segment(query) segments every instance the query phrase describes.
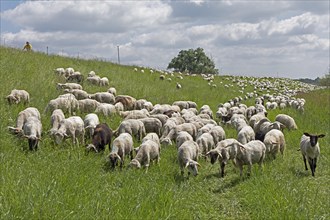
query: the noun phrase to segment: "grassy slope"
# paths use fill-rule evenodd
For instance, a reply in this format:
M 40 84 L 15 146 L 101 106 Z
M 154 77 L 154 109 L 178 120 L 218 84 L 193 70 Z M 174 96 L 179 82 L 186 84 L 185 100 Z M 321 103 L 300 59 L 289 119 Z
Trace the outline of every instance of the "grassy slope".
M 252 177 L 240 179 L 237 171 L 232 164 L 228 165 L 226 178 L 220 179 L 218 175 L 219 165 L 212 166 L 204 161 L 200 161 L 202 165 L 199 176 L 188 180 L 181 178 L 176 161 L 176 149 L 172 147 L 162 149 L 160 166 L 151 166 L 147 175 L 141 170 L 117 170 L 112 172 L 107 169 L 105 155 L 85 154 L 82 147 L 72 146 L 68 143 L 61 147 L 54 145 L 48 136 L 44 133 L 40 151 L 33 153 L 26 151 L 27 141 L 17 139 L 8 133 L 7 126 L 13 126 L 18 112 L 24 109 L 22 105 L 8 106 L 4 99 L 1 99 L 0 120 L 0 219 L 22 218 L 27 219 L 89 219 L 93 218 L 130 219 L 241 219 L 329 219 L 329 202 L 330 152 L 329 148 L 330 138 L 329 130 L 330 118 L 330 90 L 324 90 L 299 95 L 307 100 L 305 114 L 301 114 L 291 109 L 280 111 L 294 117 L 299 127 L 296 131 L 285 131 L 287 147 L 284 157 L 265 164 L 263 173 L 254 166 Z M 98 61 L 88 61 L 52 56 L 36 53 L 25 53 L 14 49 L 0 48 L 1 97 L 5 97 L 13 88 L 26 89 L 32 97 L 30 106 L 36 107 L 42 112 L 50 99 L 57 97 L 60 93 L 55 88 L 55 82 L 63 82 L 53 72 L 54 67 L 72 67 L 86 75 L 91 70 L 102 76 L 107 76 L 110 80 L 110 84 L 116 88 L 118 94 L 127 94 L 139 98 L 145 98 L 154 103 L 171 103 L 176 100 L 194 100 L 198 105 L 209 104 L 215 111 L 217 105 L 239 94 L 234 86 L 229 90 L 219 86 L 215 89 L 210 89 L 206 82 L 198 78 L 189 77 L 179 82 L 183 85 L 181 90 L 175 90 L 175 82 L 160 81 L 157 74 L 134 72 L 133 67 L 121 66 Z M 316 177 L 312 178 L 310 172 L 305 172 L 300 152 L 297 151 L 301 134 L 305 131 L 316 133 L 326 133 L 326 137 L 320 141 L 322 154 L 317 167 Z M 119 124 L 119 117 L 107 118 L 102 117 L 114 130 Z M 50 128 L 49 115 L 42 114 L 43 128 L 45 132 Z M 84 89 L 89 92 L 104 91 L 108 88 L 84 85 Z M 233 129 L 225 127 L 228 137 L 235 137 L 236 133 Z M 273 120 L 280 110 L 270 111 L 269 119 Z M 226 83 L 225 77 L 215 78 L 215 84 L 220 85 L 220 80 Z M 252 104 L 253 100 L 249 100 L 247 104 Z

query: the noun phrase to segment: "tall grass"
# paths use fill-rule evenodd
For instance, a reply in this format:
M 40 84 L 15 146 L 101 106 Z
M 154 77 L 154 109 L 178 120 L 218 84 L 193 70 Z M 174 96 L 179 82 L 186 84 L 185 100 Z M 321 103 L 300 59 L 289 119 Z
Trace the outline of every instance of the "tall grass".
M 329 130 L 330 120 L 330 90 L 321 90 L 298 95 L 306 100 L 305 113 L 303 114 L 291 109 L 269 111 L 269 117 L 272 121 L 278 113 L 286 113 L 295 118 L 299 128 L 295 131 L 285 131 L 287 146 L 284 156 L 265 163 L 263 171 L 254 166 L 251 177 L 240 178 L 237 170 L 232 164 L 228 164 L 227 175 L 223 178 L 219 177 L 219 165 L 213 165 L 201 159 L 200 175 L 188 179 L 181 177 L 176 159 L 176 147 L 162 148 L 160 165 L 151 165 L 148 171 L 127 169 L 111 171 L 107 163 L 106 156 L 108 150 L 103 154 L 85 154 L 83 147 L 73 146 L 68 141 L 62 146 L 55 145 L 45 132 L 50 129 L 50 115 L 42 113 L 42 120 L 44 132 L 40 149 L 36 152 L 28 152 L 26 141 L 13 136 L 8 132 L 7 127 L 15 124 L 17 113 L 27 107 L 22 105 L 8 106 L 5 99 L 1 99 L 0 120 L 0 219 L 187 219 L 329 219 L 329 202 L 330 152 L 329 148 L 330 138 Z M 122 66 L 99 61 L 73 59 L 36 53 L 28 53 L 13 49 L 1 47 L 0 67 L 1 77 L 0 93 L 3 98 L 14 88 L 28 90 L 32 98 L 30 105 L 36 107 L 42 112 L 50 99 L 57 97 L 61 93 L 55 89 L 56 82 L 65 82 L 53 73 L 53 69 L 60 67 L 72 67 L 86 75 L 91 70 L 102 76 L 107 76 L 110 80 L 110 84 L 116 88 L 118 94 L 127 94 L 139 98 L 144 98 L 154 103 L 171 103 L 177 100 L 193 100 L 200 106 L 207 103 L 215 111 L 218 104 L 240 95 L 237 87 L 226 88 L 219 83 L 232 83 L 224 77 L 216 77 L 217 88 L 211 88 L 200 77 L 186 77 L 182 80 L 173 77 L 171 82 L 159 80 L 159 74 L 152 74 L 147 70 L 143 73 L 133 71 L 133 66 Z M 321 154 L 316 171 L 316 177 L 312 177 L 310 171 L 305 171 L 301 155 L 298 151 L 300 138 L 304 131 L 315 133 L 325 133 L 326 137 L 320 140 Z M 121 119 L 117 116 L 109 118 L 101 117 L 101 121 L 105 121 L 115 130 Z M 84 89 L 91 93 L 108 89 L 84 84 Z M 236 137 L 236 131 L 225 125 L 227 137 Z M 182 84 L 182 90 L 175 89 L 176 80 Z M 251 104 L 253 99 L 245 102 Z

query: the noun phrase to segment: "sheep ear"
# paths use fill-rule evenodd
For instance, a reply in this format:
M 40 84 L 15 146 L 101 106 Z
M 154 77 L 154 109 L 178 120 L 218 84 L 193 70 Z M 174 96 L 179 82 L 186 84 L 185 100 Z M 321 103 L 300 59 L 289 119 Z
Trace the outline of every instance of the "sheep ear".
M 121 158 L 120 157 L 116 152 L 116 156 L 119 160 L 120 162 L 121 160 Z
M 209 156 L 210 155 L 210 151 L 206 153 L 205 156 Z
M 318 138 L 322 138 L 325 137 L 325 134 L 320 134 L 322 135 L 318 135 Z
M 304 134 L 304 135 L 309 137 L 310 135 L 310 134 L 306 132 L 302 134 Z
M 195 162 L 196 165 L 200 167 L 202 166 L 197 162 Z
M 188 161 L 185 166 L 186 169 L 189 165 L 189 161 Z

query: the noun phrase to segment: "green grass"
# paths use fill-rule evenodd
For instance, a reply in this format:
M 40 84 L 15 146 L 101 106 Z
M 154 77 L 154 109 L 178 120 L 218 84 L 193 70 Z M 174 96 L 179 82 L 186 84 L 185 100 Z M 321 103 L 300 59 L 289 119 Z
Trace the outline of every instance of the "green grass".
M 230 163 L 226 168 L 227 175 L 223 178 L 219 178 L 219 164 L 213 165 L 201 159 L 200 176 L 188 178 L 181 178 L 176 158 L 176 147 L 162 148 L 160 165 L 151 165 L 148 171 L 127 169 L 110 171 L 106 159 L 107 149 L 104 154 L 85 154 L 84 147 L 72 146 L 68 141 L 62 146 L 56 146 L 44 131 L 40 148 L 37 152 L 28 152 L 27 142 L 9 134 L 7 127 L 15 124 L 17 113 L 27 107 L 22 105 L 8 106 L 5 99 L 0 99 L 0 219 L 329 219 L 330 143 L 330 89 L 298 94 L 306 100 L 305 113 L 303 114 L 291 109 L 269 111 L 269 117 L 272 121 L 279 112 L 288 114 L 295 118 L 299 129 L 295 131 L 284 131 L 287 144 L 284 157 L 279 156 L 275 161 L 266 161 L 262 172 L 257 166 L 253 167 L 251 177 L 240 178 L 238 170 Z M 50 99 L 57 97 L 61 93 L 56 90 L 56 82 L 65 82 L 52 72 L 57 67 L 72 67 L 85 75 L 92 70 L 102 76 L 107 76 L 110 80 L 110 86 L 114 86 L 119 94 L 125 94 L 140 98 L 144 98 L 154 103 L 171 103 L 177 100 L 193 100 L 200 106 L 207 103 L 215 111 L 218 104 L 240 95 L 237 85 L 227 89 L 222 85 L 227 83 L 234 84 L 224 76 L 216 77 L 214 81 L 218 88 L 211 88 L 199 77 L 185 77 L 182 81 L 172 76 L 172 82 L 159 80 L 159 73 L 150 74 L 148 70 L 143 73 L 133 71 L 133 66 L 122 66 L 95 60 L 80 60 L 36 53 L 28 53 L 13 49 L 0 47 L 1 97 L 8 95 L 13 88 L 26 89 L 31 95 L 31 105 L 38 108 L 42 112 Z M 325 133 L 326 137 L 320 140 L 321 154 L 316 171 L 316 177 L 312 177 L 310 171 L 305 171 L 301 155 L 298 150 L 301 134 L 306 131 L 312 133 Z M 117 116 L 109 118 L 101 117 L 101 121 L 106 121 L 113 130 L 119 125 L 121 119 Z M 42 113 L 43 130 L 50 130 L 50 115 Z M 84 84 L 84 89 L 91 93 L 108 89 Z M 225 126 L 227 137 L 236 137 L 235 129 Z M 182 84 L 182 90 L 175 89 L 176 80 Z M 254 99 L 245 101 L 248 105 L 253 104 Z M 251 85 L 245 90 L 253 91 Z

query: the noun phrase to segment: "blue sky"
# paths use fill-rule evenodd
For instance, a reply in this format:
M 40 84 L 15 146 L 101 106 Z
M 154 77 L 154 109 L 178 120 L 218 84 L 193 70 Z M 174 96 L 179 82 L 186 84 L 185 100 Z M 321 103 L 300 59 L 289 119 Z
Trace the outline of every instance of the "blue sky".
M 36 51 L 45 51 L 47 46 L 50 53 L 89 58 L 101 58 L 117 62 L 117 46 L 120 47 L 121 63 L 165 69 L 172 58 L 178 54 L 180 50 L 200 47 L 204 48 L 205 53 L 213 59 L 221 74 L 256 76 L 276 76 L 294 78 L 314 78 L 323 76 L 329 69 L 329 1 L 237 1 L 233 0 L 217 1 L 194 0 L 180 1 L 163 0 L 155 1 L 35 1 L 15 1 L 1 0 L 1 45 L 21 48 L 25 41 L 30 41 Z

